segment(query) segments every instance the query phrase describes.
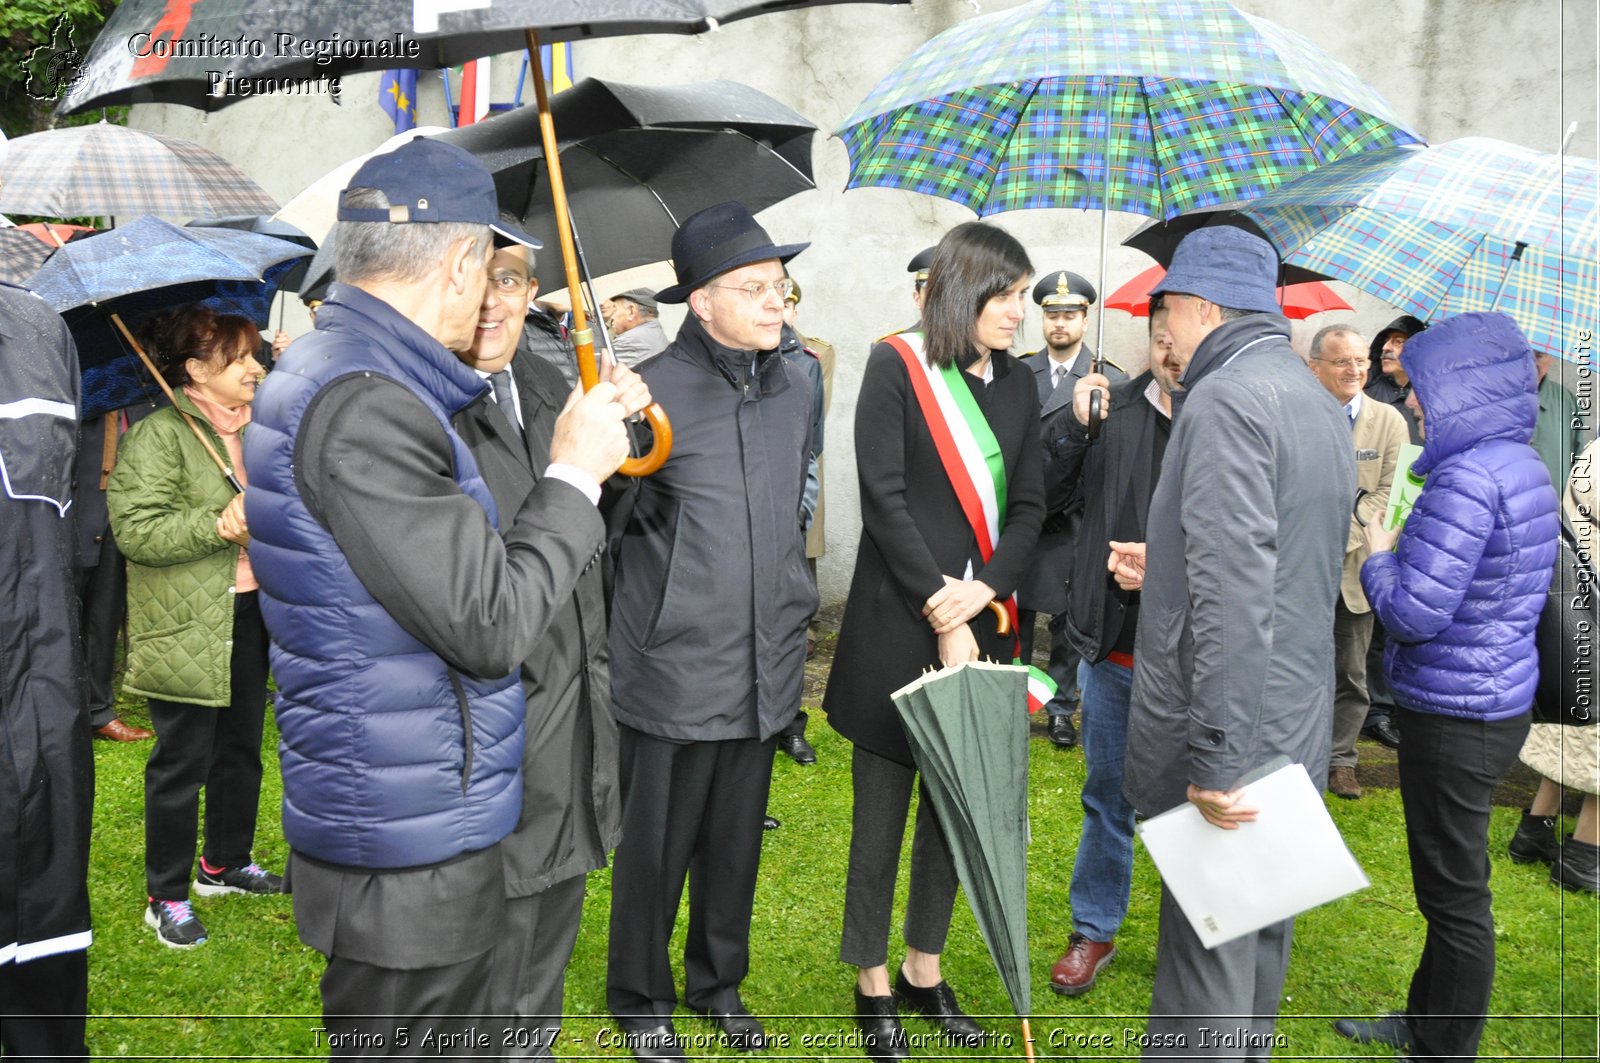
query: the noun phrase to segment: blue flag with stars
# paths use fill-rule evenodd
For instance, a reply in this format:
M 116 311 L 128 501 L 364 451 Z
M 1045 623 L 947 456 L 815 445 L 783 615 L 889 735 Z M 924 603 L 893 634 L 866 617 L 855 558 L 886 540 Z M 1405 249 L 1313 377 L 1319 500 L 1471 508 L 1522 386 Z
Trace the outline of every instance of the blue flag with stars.
M 417 70 L 413 69 L 387 70 L 382 75 L 379 85 L 379 100 L 381 108 L 392 118 L 396 134 L 416 127 L 416 104 Z

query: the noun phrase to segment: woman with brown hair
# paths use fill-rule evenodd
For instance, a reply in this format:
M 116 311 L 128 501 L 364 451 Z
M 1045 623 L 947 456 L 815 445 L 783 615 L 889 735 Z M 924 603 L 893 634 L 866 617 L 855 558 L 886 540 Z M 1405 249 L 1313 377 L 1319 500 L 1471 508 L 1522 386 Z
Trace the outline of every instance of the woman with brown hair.
M 980 659 L 1012 660 L 1014 639 L 999 636 L 989 602 L 1008 600 L 1029 562 L 1044 515 L 1038 401 L 1034 377 L 1009 354 L 1029 297 L 1032 267 L 1020 243 L 997 227 L 975 222 L 953 228 L 933 251 L 920 330 L 889 337 L 872 349 L 859 393 L 855 431 L 864 528 L 824 707 L 832 726 L 852 742 L 854 806 L 841 959 L 858 967 L 855 1004 L 870 1058 L 903 1059 L 910 1053 L 896 1007 L 923 1013 L 957 1044 L 982 1045 L 986 1032 L 960 1009 L 939 965 L 957 888 L 954 860 L 925 794 L 916 820 L 905 927 L 906 959 L 891 987 L 886 963 L 888 932 L 901 844 L 916 770 L 890 695 L 930 667 Z M 981 499 L 982 516 L 963 508 L 962 498 Z
M 107 491 L 113 529 L 128 563 L 128 652 L 124 691 L 146 696 L 156 739 L 145 772 L 147 923 L 167 947 L 188 948 L 204 943 L 207 932 L 189 905 L 189 880 L 194 867 L 200 789 L 206 789 L 205 842 L 193 888 L 198 895 L 282 893 L 283 879 L 260 868 L 251 858 L 262 774 L 261 749 L 267 679 L 267 641 L 250 564 L 242 494 L 236 493 L 194 430 L 202 432 L 243 483 L 242 436 L 262 369 L 255 356 L 261 339 L 251 320 L 191 305 L 158 317 L 146 331 L 146 343 L 174 395 L 175 405 L 148 416 L 128 431 Z

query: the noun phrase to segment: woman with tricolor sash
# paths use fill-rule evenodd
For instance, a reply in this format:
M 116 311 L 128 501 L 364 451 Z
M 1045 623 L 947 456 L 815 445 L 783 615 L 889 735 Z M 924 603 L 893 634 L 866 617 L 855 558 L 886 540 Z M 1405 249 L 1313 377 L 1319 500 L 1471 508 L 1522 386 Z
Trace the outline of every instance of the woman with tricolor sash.
M 1028 566 L 1044 515 L 1038 401 L 1034 377 L 1009 354 L 1028 299 L 1032 266 L 1020 242 L 994 226 L 975 222 L 953 228 L 936 247 L 925 292 L 921 330 L 890 336 L 872 348 L 858 397 L 855 431 L 863 533 L 824 707 L 832 726 L 852 742 L 854 806 L 841 960 L 859 968 L 855 1002 L 869 1058 L 907 1059 L 909 1048 L 897 1016 L 899 1008 L 921 1013 L 954 1042 L 978 1047 L 985 1039 L 983 1028 L 962 1012 L 939 967 L 958 882 L 952 858 L 929 801 L 921 800 L 915 828 L 904 936 L 907 954 L 891 985 L 887 966 L 889 917 L 916 767 L 889 694 L 930 668 L 983 658 L 1008 661 L 1016 655 L 1014 637 L 997 635 L 994 601 L 1015 618 L 1014 588 Z

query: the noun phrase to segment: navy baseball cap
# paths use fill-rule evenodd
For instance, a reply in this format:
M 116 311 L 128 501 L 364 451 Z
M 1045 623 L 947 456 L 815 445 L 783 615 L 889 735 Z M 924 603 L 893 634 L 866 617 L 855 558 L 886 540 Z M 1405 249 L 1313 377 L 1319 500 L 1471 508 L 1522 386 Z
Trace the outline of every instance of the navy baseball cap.
M 356 172 L 341 195 L 337 216 L 339 221 L 403 223 L 461 223 L 486 225 L 504 239 L 538 250 L 542 243 L 502 217 L 492 176 L 478 159 L 460 147 L 421 136 L 389 152 L 370 157 Z M 345 195 L 351 188 L 372 188 L 383 192 L 391 205 L 386 208 L 355 207 L 345 204 Z
M 1279 255 L 1269 242 L 1240 228 L 1226 225 L 1201 227 L 1185 236 L 1176 249 L 1167 272 L 1148 294 L 1172 293 L 1193 295 L 1225 308 L 1270 313 L 1282 313 L 1276 298 L 1279 270 Z

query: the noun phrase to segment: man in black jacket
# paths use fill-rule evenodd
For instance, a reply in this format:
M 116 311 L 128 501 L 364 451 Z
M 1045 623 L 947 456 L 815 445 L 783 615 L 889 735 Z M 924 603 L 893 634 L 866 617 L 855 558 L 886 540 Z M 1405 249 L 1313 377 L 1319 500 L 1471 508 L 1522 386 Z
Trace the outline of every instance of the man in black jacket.
M 514 1032 L 505 1048 L 512 1058 L 548 1058 L 560 1023 L 565 974 L 580 924 L 587 872 L 603 867 L 620 834 L 616 722 L 612 714 L 601 569 L 597 555 L 589 560 L 570 593 L 538 602 L 546 629 L 521 669 L 526 705 L 526 738 L 522 760 L 522 813 L 516 829 L 501 842 L 507 900 L 504 926 L 496 946 L 491 993 L 494 1013 L 510 1018 Z M 546 473 L 557 416 L 571 391 L 554 364 L 529 350 L 530 335 L 542 324 L 524 312 L 530 290 L 537 285 L 532 251 L 515 245 L 494 253 L 474 343 L 461 357 L 491 388 L 453 418 L 453 425 L 468 445 L 501 513 L 516 513 Z M 613 383 L 635 377 L 626 369 L 610 374 Z
M 670 1022 L 677 1000 L 668 948 L 686 876 L 690 910 L 684 961 L 686 1006 L 713 1018 L 731 1045 L 746 1052 L 766 1047 L 765 1032 L 739 997 L 749 963 L 748 937 L 776 734 L 796 713 L 803 676 L 806 628 L 818 600 L 806 567 L 801 512 L 813 419 L 813 393 L 803 374 L 779 354 L 784 298 L 790 289 L 783 263 L 809 245 L 776 246 L 740 203 L 723 203 L 689 217 L 672 240 L 678 284 L 658 293 L 661 303 L 688 302 L 690 312 L 672 345 L 640 368 L 651 393 L 672 416 L 675 446 L 665 466 L 642 481 L 618 554 L 610 638 L 614 703 L 621 728 L 623 831 L 613 867 L 607 999 L 638 1059 L 682 1059 L 682 1046 Z
M 1084 505 L 1079 541 L 1067 587 L 1066 635 L 1083 659 L 1082 738 L 1087 774 L 1080 796 L 1084 817 L 1070 888 L 1072 930 L 1066 951 L 1051 969 L 1051 989 L 1066 996 L 1085 994 L 1115 954 L 1114 937 L 1126 915 L 1131 889 L 1134 813 L 1123 792 L 1123 768 L 1133 667 L 1133 648 L 1140 598 L 1138 587 L 1117 583 L 1107 562 L 1117 556 L 1116 547 L 1143 543 L 1150 499 L 1154 492 L 1171 429 L 1171 394 L 1188 359 L 1176 351 L 1166 324 L 1167 312 L 1159 296 L 1153 298 L 1149 322 L 1149 369 L 1132 380 L 1114 383 L 1100 374 L 1085 374 L 1074 386 L 1072 400 L 1045 425 L 1047 490 L 1067 496 L 1080 489 Z M 1094 439 L 1087 433 L 1091 392 L 1105 392 L 1106 421 Z

